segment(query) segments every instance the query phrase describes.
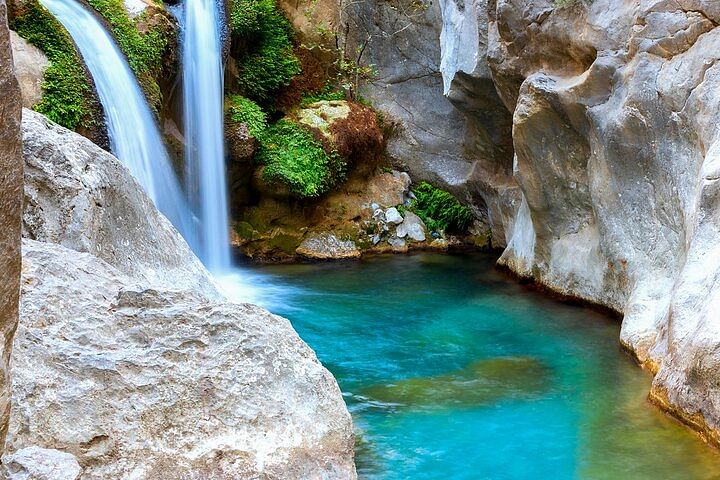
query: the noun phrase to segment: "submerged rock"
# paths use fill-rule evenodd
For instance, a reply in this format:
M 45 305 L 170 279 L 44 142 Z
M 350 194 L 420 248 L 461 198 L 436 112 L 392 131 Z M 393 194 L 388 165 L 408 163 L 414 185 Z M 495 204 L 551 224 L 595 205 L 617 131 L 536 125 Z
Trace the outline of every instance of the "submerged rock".
M 13 406 L 8 447 L 12 459 L 29 447 L 61 450 L 77 458 L 83 479 L 135 478 L 148 480 L 258 478 L 279 479 L 354 478 L 352 424 L 336 382 L 285 320 L 253 305 L 231 303 L 218 293 L 206 270 L 118 160 L 81 137 L 46 121 L 42 116 L 27 111 L 23 124 L 26 141 L 25 158 L 28 168 L 26 188 L 25 233 L 30 237 L 23 241 L 23 302 L 14 358 Z
M 523 398 L 539 394 L 547 388 L 548 378 L 548 369 L 534 358 L 522 357 L 506 357 L 479 361 L 455 372 L 429 377 L 410 378 L 392 383 L 370 387 L 361 391 L 361 395 L 383 403 L 412 408 L 446 408 L 452 406 L 475 406 L 489 404 L 504 398 Z

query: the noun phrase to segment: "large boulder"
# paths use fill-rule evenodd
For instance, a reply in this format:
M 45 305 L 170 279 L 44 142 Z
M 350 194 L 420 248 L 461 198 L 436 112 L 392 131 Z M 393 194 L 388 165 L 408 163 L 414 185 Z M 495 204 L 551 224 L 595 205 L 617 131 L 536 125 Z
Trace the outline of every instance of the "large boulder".
M 290 326 L 289 322 L 256 306 L 208 300 L 190 292 L 148 288 L 92 254 L 82 253 L 54 244 L 25 240 L 22 318 L 17 336 L 15 356 L 15 400 L 8 449 L 13 450 L 33 444 L 74 454 L 83 470 L 82 479 L 135 478 L 156 480 L 258 478 L 353 478 L 351 422 L 336 383 Z
M 10 34 L 7 24 L 7 8 L 5 0 L 0 0 L 0 93 L 0 182 L 0 273 L 0 352 L 0 453 L 3 446 L 8 426 L 10 411 L 10 358 L 13 338 L 18 320 L 18 312 L 21 262 L 20 241 L 23 171 L 21 152 L 21 133 L 20 129 L 21 97 L 19 86 L 13 72 L 13 60 L 10 42 Z
M 25 203 L 23 219 L 23 237 L 43 242 L 56 243 L 77 251 L 92 253 L 129 276 L 141 278 L 150 285 L 173 285 L 177 288 L 195 289 L 206 295 L 217 295 L 216 287 L 205 268 L 192 252 L 182 237 L 156 208 L 146 195 L 140 195 L 141 188 L 121 162 L 89 141 L 48 120 L 41 114 L 25 109 L 23 113 L 23 149 L 25 161 Z
M 27 164 L 22 308 L 14 358 L 17 373 L 6 464 L 15 466 L 17 475 L 40 468 L 55 469 L 75 463 L 57 451 L 74 456 L 81 469 L 80 479 L 131 478 L 143 479 L 314 478 L 354 478 L 352 423 L 335 380 L 293 330 L 289 322 L 253 305 L 231 303 L 217 292 L 207 272 L 119 161 L 78 135 L 56 126 L 37 114 L 26 110 L 23 123 Z M 22 455 L 34 446 L 41 455 Z

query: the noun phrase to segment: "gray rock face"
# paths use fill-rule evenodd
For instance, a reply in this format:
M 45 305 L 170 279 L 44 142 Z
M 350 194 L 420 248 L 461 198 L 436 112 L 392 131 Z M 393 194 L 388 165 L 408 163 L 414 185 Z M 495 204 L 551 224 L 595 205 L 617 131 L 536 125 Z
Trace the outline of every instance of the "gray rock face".
M 519 204 L 519 191 L 512 177 L 511 115 L 494 91 L 491 75 L 485 59 L 486 41 L 477 34 L 483 30 L 478 22 L 485 22 L 485 1 L 469 1 L 457 6 L 452 0 L 437 2 L 415 2 L 403 0 L 391 6 L 385 2 L 374 0 L 367 2 L 344 1 L 342 23 L 347 26 L 347 52 L 362 50 L 361 64 L 374 65 L 378 73 L 361 92 L 397 126 L 388 141 L 388 152 L 394 164 L 399 168 L 408 170 L 414 179 L 428 182 L 449 190 L 474 208 L 476 216 L 493 225 L 497 245 L 505 246 L 504 228 L 507 221 L 501 208 L 507 204 Z M 462 27 L 457 37 L 453 26 Z
M 385 222 L 397 225 L 403 222 L 403 217 L 395 207 L 391 207 L 385 211 Z
M 23 124 L 27 146 L 25 154 L 27 165 L 25 231 L 34 238 L 23 239 L 23 299 L 15 353 L 14 406 L 8 440 L 9 458 L 21 459 L 30 447 L 59 450 L 77 459 L 81 479 L 135 478 L 153 480 L 255 478 L 282 479 L 329 478 L 355 478 L 352 423 L 335 380 L 293 330 L 289 322 L 253 305 L 230 303 L 216 291 L 206 271 L 118 161 L 78 135 L 46 122 L 41 116 L 27 111 Z M 22 463 L 28 472 L 44 461 L 35 458 Z M 62 473 L 69 476 L 74 472 L 69 466 Z
M 13 72 L 13 60 L 10 42 L 10 35 L 7 25 L 7 8 L 5 0 L 0 0 L 0 192 L 0 453 L 2 450 L 7 430 L 10 411 L 10 358 L 14 335 L 18 320 L 18 313 L 21 263 L 20 238 L 22 203 L 23 165 L 21 154 L 21 132 L 20 127 L 21 103 L 20 90 Z
M 487 42 L 487 60 L 498 95 L 513 114 L 514 176 L 522 192 L 521 202 L 499 202 L 508 245 L 499 263 L 558 292 L 604 305 L 624 314 L 621 342 L 656 373 L 652 395 L 656 402 L 704 432 L 709 439 L 720 444 L 720 394 L 716 380 L 720 367 L 716 345 L 720 339 L 716 320 L 720 299 L 717 235 L 720 225 L 717 214 L 718 140 L 720 70 L 716 53 L 720 47 L 720 6 L 709 0 L 615 2 L 610 0 L 581 1 L 568 8 L 557 8 L 552 0 L 498 0 L 487 5 L 487 31 L 478 20 L 480 44 Z M 453 45 L 468 42 L 466 30 L 476 23 L 446 7 L 445 27 L 453 30 L 445 35 L 448 58 L 444 72 L 464 71 L 472 59 Z
M 82 471 L 76 458 L 71 454 L 57 450 L 34 447 L 28 447 L 3 457 L 3 466 L 7 480 L 76 480 Z
M 42 86 L 45 71 L 49 65 L 49 61 L 42 51 L 30 44 L 16 33 L 11 30 L 11 42 L 15 67 L 16 76 L 20 85 L 22 97 L 22 105 L 26 108 L 31 108 L 42 99 Z
M 23 218 L 23 237 L 44 242 L 56 243 L 77 251 L 92 253 L 128 275 L 141 278 L 151 285 L 172 285 L 179 289 L 193 289 L 207 295 L 217 295 L 216 287 L 203 265 L 197 259 L 181 236 L 145 195 L 138 195 L 141 188 L 121 162 L 89 141 L 49 121 L 41 114 L 25 109 L 23 113 L 23 150 L 25 161 L 25 204 Z
M 352 240 L 342 240 L 332 233 L 325 233 L 307 238 L 301 243 L 297 249 L 297 253 L 302 256 L 307 258 L 320 260 L 335 259 L 345 259 L 358 258 L 362 255 L 360 251 Z

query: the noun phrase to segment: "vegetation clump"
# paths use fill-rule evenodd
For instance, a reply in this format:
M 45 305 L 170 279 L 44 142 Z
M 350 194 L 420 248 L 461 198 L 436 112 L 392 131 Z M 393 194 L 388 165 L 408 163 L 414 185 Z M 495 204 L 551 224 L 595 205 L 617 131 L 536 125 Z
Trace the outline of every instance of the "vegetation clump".
M 161 91 L 157 80 L 162 76 L 166 57 L 173 43 L 174 28 L 169 21 L 161 22 L 152 22 L 152 27 L 139 30 L 138 25 L 147 24 L 149 15 L 158 10 L 154 7 L 149 7 L 134 20 L 129 17 L 124 7 L 123 0 L 86 0 L 108 23 L 113 35 L 122 51 L 125 55 L 131 68 L 137 77 L 151 105 L 155 108 L 159 108 L 161 101 Z
M 246 51 L 240 60 L 238 66 L 238 88 L 250 99 L 264 105 L 272 105 L 276 92 L 290 84 L 292 78 L 300 73 L 301 69 L 300 61 L 294 52 L 292 38 L 294 33 L 289 21 L 282 15 L 274 0 L 232 0 L 230 4 L 230 26 L 234 35 L 243 42 Z
M 411 210 L 419 216 L 430 230 L 460 233 L 467 231 L 473 220 L 473 215 L 470 209 L 460 203 L 455 196 L 444 190 L 437 188 L 426 182 L 422 182 L 412 189 L 415 198 L 410 206 Z
M 257 161 L 264 166 L 261 178 L 270 185 L 283 185 L 294 195 L 301 198 L 318 197 L 345 179 L 347 162 L 336 152 L 327 153 L 323 148 L 322 143 L 315 139 L 311 133 L 292 121 L 284 119 L 270 126 L 259 136 L 260 146 L 257 155 Z
M 249 134 L 256 138 L 261 137 L 268 125 L 266 113 L 254 102 L 246 98 L 239 95 L 232 95 L 226 100 L 227 106 L 227 114 L 230 121 L 235 124 L 244 123 L 248 128 Z
M 41 101 L 34 106 L 35 110 L 45 115 L 51 120 L 71 130 L 76 130 L 80 127 L 90 129 L 94 127 L 94 111 L 97 107 L 95 103 L 94 92 L 81 60 L 69 35 L 58 21 L 36 0 L 26 0 L 21 5 L 11 4 L 10 27 L 31 44 L 42 50 L 50 62 L 45 72 L 42 88 L 43 94 Z

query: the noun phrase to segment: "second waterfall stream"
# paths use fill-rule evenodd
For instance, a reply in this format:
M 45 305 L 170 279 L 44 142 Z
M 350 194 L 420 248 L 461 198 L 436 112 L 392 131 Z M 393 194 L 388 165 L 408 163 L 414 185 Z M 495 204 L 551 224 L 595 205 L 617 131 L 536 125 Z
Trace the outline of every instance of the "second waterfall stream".
M 185 164 L 189 203 L 200 223 L 198 256 L 213 273 L 227 273 L 230 268 L 230 260 L 227 189 L 225 171 L 223 110 L 223 70 L 220 40 L 220 22 L 216 0 L 186 0 L 183 42 L 183 100 L 186 149 Z
M 41 0 L 43 5 L 58 19 L 69 32 L 78 48 L 93 78 L 99 98 L 104 110 L 111 150 L 128 168 L 135 179 L 139 182 L 158 208 L 175 226 L 194 250 L 198 246 L 194 223 L 173 169 L 154 116 L 130 67 L 111 36 L 97 18 L 76 0 Z

